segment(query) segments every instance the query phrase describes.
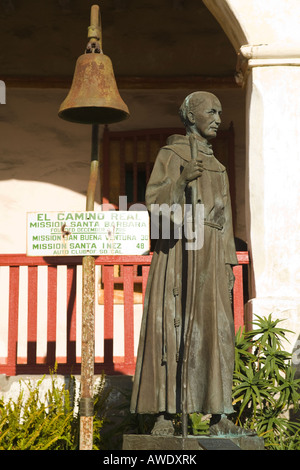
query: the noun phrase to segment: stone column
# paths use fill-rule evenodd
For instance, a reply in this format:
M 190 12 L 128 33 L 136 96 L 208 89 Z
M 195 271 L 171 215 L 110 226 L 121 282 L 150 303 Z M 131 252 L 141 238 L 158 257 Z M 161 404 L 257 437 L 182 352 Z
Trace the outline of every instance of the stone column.
M 300 94 L 299 90 L 300 76 L 300 48 L 284 46 L 278 45 L 241 46 L 238 63 L 239 78 L 246 89 L 247 130 L 245 187 L 246 191 L 246 213 L 248 240 L 251 262 L 251 299 L 248 304 L 248 311 L 254 315 L 266 316 L 272 313 L 272 317 L 287 320 L 281 324 L 296 333 L 288 336 L 292 344 L 284 346 L 291 350 L 296 342 L 300 329 Z

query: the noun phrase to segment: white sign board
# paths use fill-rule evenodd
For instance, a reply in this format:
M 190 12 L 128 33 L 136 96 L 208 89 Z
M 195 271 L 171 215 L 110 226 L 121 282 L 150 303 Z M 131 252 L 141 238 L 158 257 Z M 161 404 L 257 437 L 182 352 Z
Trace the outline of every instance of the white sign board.
M 95 256 L 104 255 L 144 255 L 150 253 L 149 216 L 147 211 L 113 211 L 93 212 L 88 211 L 84 212 L 43 212 L 27 213 L 27 256 L 80 256 L 91 255 Z

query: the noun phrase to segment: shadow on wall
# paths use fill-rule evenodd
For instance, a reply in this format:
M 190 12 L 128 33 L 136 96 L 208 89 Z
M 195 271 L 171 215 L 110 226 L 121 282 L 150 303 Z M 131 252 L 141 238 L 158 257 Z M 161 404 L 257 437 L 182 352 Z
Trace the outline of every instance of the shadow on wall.
M 9 88 L 7 92 L 7 104 L 0 107 L 1 144 L 0 149 L 0 180 L 17 180 L 43 182 L 69 189 L 85 195 L 88 182 L 91 153 L 91 126 L 86 126 L 68 123 L 60 119 L 57 114 L 60 103 L 66 94 L 66 90 L 53 90 L 13 89 Z M 8 194 L 15 198 L 13 185 Z

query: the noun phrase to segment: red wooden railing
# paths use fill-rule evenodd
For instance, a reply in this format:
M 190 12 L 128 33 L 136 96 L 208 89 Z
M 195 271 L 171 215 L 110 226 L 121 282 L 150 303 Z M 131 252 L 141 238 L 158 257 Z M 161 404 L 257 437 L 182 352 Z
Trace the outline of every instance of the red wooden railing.
M 11 376 L 21 374 L 36 374 L 47 373 L 57 362 L 57 371 L 61 374 L 80 374 L 80 353 L 78 356 L 78 334 L 79 327 L 76 323 L 76 312 L 79 305 L 80 292 L 78 290 L 78 268 L 81 264 L 81 258 L 62 257 L 54 258 L 28 257 L 22 254 L 0 255 L 0 274 L 6 282 L 2 282 L 0 320 L 1 325 L 0 342 L 0 373 Z M 103 354 L 95 355 L 95 373 L 118 374 L 133 375 L 135 367 L 135 354 L 139 329 L 135 323 L 134 285 L 139 284 L 141 288 L 141 304 L 143 301 L 152 255 L 144 256 L 100 256 L 95 259 L 96 266 L 101 266 L 101 282 L 104 287 L 103 316 Z M 239 264 L 233 269 L 236 279 L 233 296 L 234 321 L 236 330 L 244 324 L 243 269 L 243 265 L 249 263 L 248 252 L 237 252 Z M 64 266 L 66 274 L 65 287 L 65 309 L 63 313 L 65 325 L 65 354 L 58 352 L 58 336 L 60 328 L 58 321 L 58 290 L 62 290 L 61 281 L 58 277 L 59 266 Z M 116 284 L 123 286 L 124 311 L 124 338 L 114 334 L 115 323 L 114 316 L 114 288 Z M 20 287 L 21 279 L 21 270 L 27 269 L 25 321 L 20 312 L 20 303 L 23 293 Z M 47 270 L 46 294 L 39 292 L 41 282 L 38 270 L 42 267 Z M 38 354 L 39 331 L 44 331 L 46 345 L 44 354 Z M 124 341 L 124 355 L 114 355 L 114 344 Z M 27 353 L 22 355 L 18 351 L 18 344 L 20 337 L 27 346 Z M 46 310 L 43 314 L 44 322 L 38 319 L 38 312 L 43 311 L 42 307 Z M 119 273 L 115 274 L 115 266 L 119 266 Z M 98 291 L 95 305 L 99 304 Z M 99 335 L 95 337 L 95 342 L 100 341 Z M 138 275 L 137 265 L 140 272 Z

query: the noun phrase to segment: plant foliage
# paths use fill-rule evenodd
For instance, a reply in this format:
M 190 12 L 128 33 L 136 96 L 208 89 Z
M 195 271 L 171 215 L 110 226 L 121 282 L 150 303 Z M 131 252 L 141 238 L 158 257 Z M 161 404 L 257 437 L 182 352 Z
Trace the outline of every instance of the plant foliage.
M 27 394 L 20 383 L 20 391 L 17 399 L 6 402 L 0 398 L 0 450 L 75 450 L 79 448 L 79 425 L 80 421 L 78 411 L 79 397 L 75 399 L 75 379 L 72 377 L 68 388 L 59 385 L 55 371 L 51 371 L 51 386 L 42 396 L 41 391 L 41 385 L 45 378 L 40 379 L 36 384 L 26 383 L 27 389 Z M 102 377 L 94 395 L 94 407 L 95 413 L 93 423 L 93 449 L 100 449 L 100 433 L 104 420 L 104 404 L 109 392 L 104 390 L 104 377 Z
M 233 393 L 233 402 L 236 413 L 235 417 L 236 423 L 246 428 L 255 430 L 257 434 L 264 437 L 266 449 L 300 449 L 300 423 L 296 421 L 291 421 L 288 417 L 291 409 L 298 411 L 300 395 L 299 391 L 300 379 L 295 378 L 295 370 L 292 365 L 292 355 L 284 350 L 282 345 L 288 331 L 279 325 L 281 320 L 273 320 L 271 314 L 267 317 L 256 317 L 253 330 L 247 332 L 240 330 L 236 336 L 234 382 Z

